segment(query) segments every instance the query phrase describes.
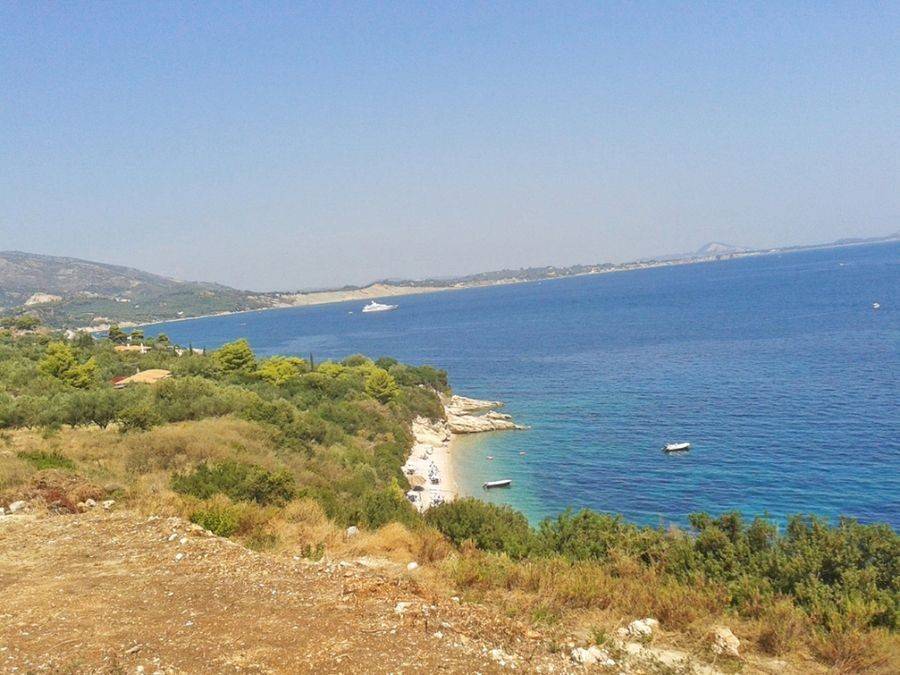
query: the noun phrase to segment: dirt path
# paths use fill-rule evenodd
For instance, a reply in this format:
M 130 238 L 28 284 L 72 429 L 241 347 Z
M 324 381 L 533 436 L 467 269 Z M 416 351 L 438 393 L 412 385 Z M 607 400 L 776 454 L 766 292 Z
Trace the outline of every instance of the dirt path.
M 254 553 L 176 519 L 149 519 L 127 512 L 95 512 L 70 516 L 0 516 L 0 672 L 395 672 L 493 672 L 501 669 L 500 659 L 521 669 L 536 670 L 563 663 L 526 640 L 504 635 L 501 624 L 477 609 L 420 596 L 408 574 L 379 574 L 355 564 L 316 564 Z M 504 648 L 517 654 L 509 660 L 490 649 Z M 398 601 L 412 603 L 401 614 L 396 611 Z

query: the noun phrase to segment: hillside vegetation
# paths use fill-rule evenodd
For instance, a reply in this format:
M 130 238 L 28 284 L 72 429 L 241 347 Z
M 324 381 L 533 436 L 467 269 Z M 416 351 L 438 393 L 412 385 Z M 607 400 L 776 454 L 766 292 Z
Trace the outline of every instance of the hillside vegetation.
M 762 518 L 747 523 L 737 514 L 693 515 L 691 532 L 634 526 L 615 516 L 586 511 L 565 513 L 534 526 L 512 509 L 465 498 L 419 515 L 403 496 L 409 486 L 400 468 L 412 444 L 410 422 L 418 415 L 434 418 L 444 415 L 438 393 L 449 393 L 446 372 L 361 356 L 316 365 L 294 357 L 257 358 L 244 340 L 205 355 L 178 350 L 161 335 L 146 354 L 116 352 L 112 342 L 82 335 L 69 342 L 50 335 L 14 335 L 0 332 L 0 505 L 21 498 L 43 500 L 52 510 L 77 511 L 84 500 L 111 497 L 148 513 L 183 516 L 220 535 L 238 539 L 252 548 L 313 558 L 367 553 L 426 565 L 434 581 L 469 599 L 489 602 L 555 636 L 578 629 L 612 650 L 614 629 L 636 617 L 655 616 L 670 635 L 702 654 L 713 626 L 724 622 L 740 637 L 746 651 L 850 672 L 896 670 L 900 608 L 900 539 L 890 527 L 796 516 L 782 532 Z M 112 380 L 151 368 L 169 369 L 173 376 L 154 384 L 113 389 Z M 349 540 L 343 529 L 353 524 L 363 531 Z
M 272 307 L 273 298 L 209 283 L 184 282 L 130 268 L 64 257 L 57 257 L 17 252 L 0 252 L 0 308 L 12 313 L 27 311 L 40 317 L 49 326 L 86 326 L 99 317 L 116 322 L 145 322 L 221 312 Z

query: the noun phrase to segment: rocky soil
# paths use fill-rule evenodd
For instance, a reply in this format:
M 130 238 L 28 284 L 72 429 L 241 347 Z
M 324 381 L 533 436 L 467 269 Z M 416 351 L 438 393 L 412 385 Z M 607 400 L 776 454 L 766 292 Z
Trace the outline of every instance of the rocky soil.
M 528 638 L 526 629 L 479 607 L 428 594 L 415 579 L 422 569 L 370 569 L 366 562 L 315 562 L 256 553 L 178 519 L 149 518 L 130 513 L 96 509 L 77 515 L 31 515 L 26 511 L 0 518 L 0 672 L 200 673 L 205 672 L 494 672 L 508 668 L 548 672 L 566 670 L 565 657 L 547 653 L 539 640 Z
M 586 638 L 548 636 L 501 614 L 488 606 L 439 593 L 429 570 L 414 563 L 405 566 L 381 560 L 316 561 L 254 552 L 181 519 L 142 515 L 120 509 L 111 501 L 84 505 L 84 513 L 56 514 L 30 500 L 6 505 L 0 517 L 0 673 L 334 673 L 497 672 L 509 670 L 544 673 L 717 673 L 716 661 L 724 659 L 725 672 L 763 673 L 792 672 L 783 661 L 749 661 L 739 655 L 740 641 L 725 627 L 717 628 L 710 644 L 714 665 L 702 664 L 686 651 L 668 648 L 658 640 L 659 623 L 651 618 L 635 619 L 601 649 Z

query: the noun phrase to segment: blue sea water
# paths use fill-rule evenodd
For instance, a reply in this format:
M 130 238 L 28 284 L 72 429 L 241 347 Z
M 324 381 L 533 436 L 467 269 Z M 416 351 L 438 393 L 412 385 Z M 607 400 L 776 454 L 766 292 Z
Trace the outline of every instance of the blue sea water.
M 638 523 L 684 523 L 689 512 L 738 510 L 749 516 L 767 514 L 779 520 L 796 512 L 900 524 L 900 243 L 781 254 L 736 260 L 405 297 L 395 313 L 361 314 L 362 301 L 207 318 L 148 327 L 148 335 L 163 331 L 179 343 L 210 347 L 245 336 L 259 354 L 314 354 L 317 360 L 363 353 L 447 368 L 457 393 L 506 401 L 506 410 L 531 430 L 467 436 L 455 449 L 457 476 L 465 492 L 513 505 L 535 520 L 570 506 L 617 512 Z M 663 443 L 683 440 L 694 444 L 690 453 L 668 456 L 660 451 Z M 513 488 L 486 493 L 478 487 L 486 479 L 512 478 Z

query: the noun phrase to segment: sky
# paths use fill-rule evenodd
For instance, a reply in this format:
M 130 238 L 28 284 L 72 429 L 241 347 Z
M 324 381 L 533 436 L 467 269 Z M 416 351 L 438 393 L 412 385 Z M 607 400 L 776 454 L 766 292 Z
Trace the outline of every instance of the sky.
M 368 3 L 18 2 L 0 3 L 0 247 L 128 265 L 183 279 L 214 281 L 255 290 L 282 290 L 365 283 L 378 278 L 421 278 L 536 265 L 612 262 L 693 250 L 712 240 L 755 247 L 822 242 L 846 236 L 878 236 L 900 230 L 900 2 L 617 3 L 613 2 Z

